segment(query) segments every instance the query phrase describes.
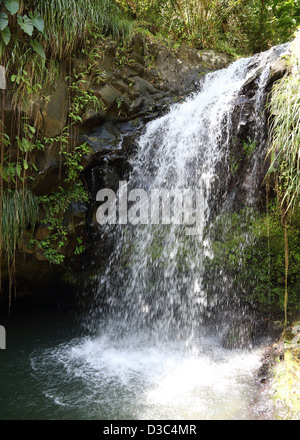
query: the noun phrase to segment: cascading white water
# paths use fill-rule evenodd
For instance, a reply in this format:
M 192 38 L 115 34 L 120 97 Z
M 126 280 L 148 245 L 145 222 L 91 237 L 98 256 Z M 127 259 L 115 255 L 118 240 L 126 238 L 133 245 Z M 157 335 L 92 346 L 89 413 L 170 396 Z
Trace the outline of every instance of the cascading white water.
M 214 308 L 227 294 L 229 282 L 221 273 L 209 275 L 205 271 L 204 260 L 213 256 L 210 240 L 209 227 L 211 219 L 222 212 L 223 207 L 230 207 L 230 201 L 226 200 L 227 188 L 230 176 L 230 144 L 235 107 L 240 92 L 249 79 L 257 77 L 257 88 L 253 118 L 258 121 L 255 136 L 258 151 L 263 151 L 264 147 L 259 122 L 264 103 L 263 91 L 269 76 L 270 64 L 289 48 L 282 46 L 251 58 L 238 60 L 226 69 L 207 75 L 199 90 L 182 103 L 175 104 L 166 115 L 149 123 L 138 142 L 136 154 L 132 161 L 133 170 L 128 183 L 128 190 L 142 188 L 148 192 L 152 189 L 198 189 L 196 235 L 186 235 L 187 225 L 107 225 L 98 227 L 113 238 L 114 247 L 105 272 L 99 274 L 93 309 L 88 318 L 90 326 L 95 331 L 92 336 L 75 339 L 56 348 L 32 355 L 32 369 L 43 382 L 45 396 L 61 408 L 76 409 L 81 418 L 186 419 L 237 419 L 254 417 L 246 408 L 255 396 L 254 372 L 259 367 L 260 347 L 250 350 L 225 350 L 221 345 L 216 321 L 213 333 L 206 332 L 208 319 L 215 321 Z M 259 159 L 254 156 L 249 165 L 249 181 L 254 182 L 259 165 Z M 255 204 L 255 191 L 246 180 L 247 205 Z M 211 284 L 212 296 L 206 291 L 207 284 Z M 56 380 L 49 376 L 49 369 L 54 372 Z M 45 373 L 44 364 L 49 367 Z
M 257 77 L 257 87 L 253 118 L 257 121 L 255 137 L 256 149 L 261 151 L 265 148 L 260 121 L 264 103 L 264 90 L 269 77 L 270 65 L 286 47 L 282 46 L 248 59 L 240 59 L 227 68 L 207 75 L 200 89 L 182 103 L 174 105 L 166 115 L 149 123 L 144 134 L 139 138 L 136 155 L 132 161 L 133 170 L 128 183 L 128 190 L 142 188 L 149 193 L 154 189 L 167 189 L 175 192 L 191 189 L 197 192 L 196 222 L 193 235 L 188 235 L 189 228 L 183 225 L 170 224 L 166 225 L 121 225 L 113 229 L 111 225 L 106 227 L 114 236 L 115 246 L 105 273 L 99 274 L 99 289 L 94 302 L 107 312 L 109 326 L 105 328 L 118 336 L 139 334 L 140 339 L 197 341 L 205 330 L 202 320 L 210 314 L 209 310 L 213 303 L 203 285 L 204 269 L 203 259 L 212 255 L 207 229 L 213 212 L 220 212 L 219 201 L 225 195 L 230 175 L 230 143 L 232 134 L 232 120 L 239 93 L 249 79 Z M 255 204 L 255 178 L 261 157 L 254 154 L 248 179 L 252 183 L 247 188 L 248 205 Z M 152 206 L 146 208 L 150 220 Z

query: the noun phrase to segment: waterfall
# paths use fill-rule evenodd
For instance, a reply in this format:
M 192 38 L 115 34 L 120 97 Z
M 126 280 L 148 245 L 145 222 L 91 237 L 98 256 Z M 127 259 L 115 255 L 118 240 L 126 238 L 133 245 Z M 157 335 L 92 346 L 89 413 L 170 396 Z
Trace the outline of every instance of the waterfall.
M 93 236 L 95 248 L 100 248 L 87 263 L 84 272 L 85 279 L 94 278 L 86 283 L 87 296 L 91 284 L 94 294 L 92 304 L 88 296 L 89 311 L 85 316 L 85 333 L 48 349 L 36 350 L 31 357 L 31 368 L 49 405 L 54 406 L 56 413 L 78 418 L 111 419 L 245 419 L 271 417 L 268 397 L 257 396 L 257 385 L 255 377 L 266 341 L 259 341 L 251 346 L 244 321 L 251 320 L 251 308 L 244 304 L 243 296 L 250 287 L 240 282 L 239 275 L 245 269 L 240 261 L 245 247 L 253 242 L 247 228 L 247 214 L 257 209 L 265 154 L 267 149 L 264 111 L 271 64 L 290 47 L 284 45 L 247 59 L 240 59 L 226 69 L 211 73 L 200 79 L 197 91 L 180 103 L 175 103 L 165 115 L 148 123 L 136 144 L 128 179 L 120 181 L 120 193 L 106 192 L 107 198 L 101 196 L 103 188 L 97 188 L 97 220 L 104 223 L 97 226 L 97 235 Z M 238 257 L 231 268 L 227 260 L 229 245 L 226 241 L 237 227 L 242 230 L 234 239 Z M 230 337 L 242 336 L 247 344 L 223 344 L 228 328 Z M 155 196 L 157 190 L 163 190 L 172 195 L 160 207 Z M 221 253 L 216 248 L 215 243 L 221 243 Z M 222 255 L 218 265 L 213 262 Z M 188 209 L 179 215 L 183 206 Z M 250 405 L 257 398 L 257 406 Z M 100 207 L 107 206 L 107 212 Z
M 129 177 L 120 182 L 118 195 L 110 189 L 97 188 L 97 221 L 97 234 L 93 238 L 96 251 L 87 263 L 85 277 L 88 281 L 83 292 L 89 295 L 91 285 L 94 294 L 92 304 L 88 296 L 89 313 L 85 314 L 84 334 L 46 349 L 38 349 L 30 356 L 33 375 L 50 407 L 65 417 L 101 419 L 233 419 L 272 418 L 269 396 L 258 394 L 255 375 L 261 364 L 260 360 L 267 341 L 250 336 L 251 327 L 256 321 L 252 308 L 244 299 L 255 284 L 255 279 L 242 282 L 239 277 L 245 269 L 242 262 L 243 251 L 253 244 L 247 222 L 259 207 L 261 179 L 264 173 L 263 164 L 267 148 L 264 107 L 269 87 L 270 67 L 277 58 L 288 51 L 289 45 L 282 45 L 253 57 L 236 61 L 226 69 L 211 73 L 199 81 L 198 90 L 180 103 L 175 103 L 165 115 L 148 123 L 136 143 Z M 230 240 L 235 243 L 236 259 L 230 262 Z M 169 195 L 160 206 L 157 200 L 157 190 Z M 96 183 L 95 174 L 90 177 Z
M 89 322 L 93 327 L 117 338 L 137 335 L 141 341 L 182 340 L 186 344 L 197 342 L 207 331 L 207 322 L 213 313 L 213 308 L 225 295 L 225 289 L 220 282 L 220 274 L 210 274 L 210 291 L 217 290 L 216 294 L 210 295 L 204 280 L 207 276 L 204 260 L 213 257 L 209 230 L 212 220 L 222 213 L 231 209 L 232 200 L 228 194 L 231 163 L 230 151 L 234 130 L 238 130 L 246 123 L 241 116 L 233 123 L 236 118 L 236 108 L 243 98 L 243 89 L 253 78 L 256 92 L 254 97 L 252 139 L 256 147 L 256 152 L 249 163 L 247 180 L 244 184 L 245 206 L 254 206 L 256 202 L 256 190 L 260 185 L 258 172 L 266 150 L 262 125 L 266 123 L 263 118 L 266 85 L 270 74 L 270 66 L 289 46 L 284 45 L 247 59 L 240 59 L 225 69 L 206 75 L 198 90 L 181 103 L 174 104 L 167 114 L 148 123 L 144 133 L 137 142 L 136 153 L 131 161 L 132 171 L 126 186 L 126 196 L 133 190 L 142 189 L 149 195 L 144 206 L 139 202 L 140 221 L 146 224 L 99 225 L 102 234 L 110 235 L 114 245 L 105 271 L 99 274 L 97 281 L 97 290 L 94 301 L 95 306 Z M 193 203 L 194 225 L 168 223 L 164 224 L 150 224 L 154 209 L 151 196 L 153 190 L 165 190 L 182 196 L 179 203 L 184 203 L 183 199 L 193 192 Z M 174 219 L 179 205 L 174 205 L 173 209 Z M 142 220 L 141 210 L 146 214 L 146 220 Z M 128 209 L 133 205 L 128 201 Z

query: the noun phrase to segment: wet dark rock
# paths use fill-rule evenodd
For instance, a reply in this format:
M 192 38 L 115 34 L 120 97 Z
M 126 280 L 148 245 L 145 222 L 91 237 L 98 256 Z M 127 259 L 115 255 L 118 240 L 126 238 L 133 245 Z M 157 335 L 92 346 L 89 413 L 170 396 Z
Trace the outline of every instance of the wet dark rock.
M 145 59 L 144 57 L 140 55 L 135 52 L 132 52 L 130 55 L 130 59 L 132 59 L 137 62 L 143 66 L 145 65 Z
M 283 360 L 284 356 L 284 346 L 283 339 L 279 339 L 278 341 L 268 346 L 264 352 L 261 362 L 261 365 L 258 371 L 257 376 L 258 380 L 262 383 L 266 382 L 270 378 L 271 374 L 271 369 L 274 365 L 277 359 Z
M 82 117 L 82 121 L 84 125 L 84 128 L 88 128 L 88 127 L 97 125 L 98 124 L 102 121 L 106 119 L 107 115 L 107 111 L 103 109 L 97 109 L 97 110 L 93 107 L 92 107 L 87 108 L 87 109 Z
M 34 193 L 39 196 L 50 193 L 58 188 L 62 184 L 62 180 L 59 172 L 59 168 L 55 166 L 48 168 L 41 173 L 40 172 L 37 176 L 36 175 L 31 187 Z
M 70 234 L 67 244 L 64 249 L 66 265 L 73 260 L 72 253 L 76 244 L 76 237 L 87 232 L 86 225 L 92 222 L 95 211 L 95 195 L 99 189 L 106 187 L 117 190 L 120 180 L 126 178 L 131 171 L 130 158 L 136 147 L 136 140 L 146 122 L 161 115 L 178 97 L 196 89 L 195 81 L 200 71 L 209 71 L 216 66 L 215 61 L 209 66 L 210 53 L 205 60 L 205 66 L 199 67 L 204 58 L 198 55 L 194 49 L 190 50 L 175 51 L 163 43 L 154 42 L 143 34 L 135 34 L 128 55 L 128 64 L 117 63 L 118 44 L 108 39 L 99 43 L 99 52 L 103 55 L 97 59 L 97 67 L 98 81 L 94 81 L 93 74 L 84 73 L 84 81 L 80 85 L 81 89 L 95 95 L 103 105 L 99 109 L 89 105 L 82 116 L 82 123 L 77 125 L 79 136 L 71 140 L 76 146 L 85 141 L 90 147 L 90 152 L 82 158 L 83 171 L 80 177 L 85 184 L 91 197 L 89 206 L 72 205 L 66 214 L 64 220 Z M 50 98 L 49 102 L 35 101 L 27 112 L 42 136 L 54 137 L 60 134 L 66 125 L 69 108 L 69 83 L 64 78 L 72 75 L 73 69 L 78 72 L 87 72 L 87 60 L 75 57 L 69 57 L 62 62 L 59 77 L 54 87 L 46 93 Z M 37 152 L 36 163 L 38 170 L 30 187 L 37 196 L 48 194 L 64 185 L 64 170 L 61 166 L 60 144 L 56 142 L 43 151 Z M 35 266 L 28 260 L 28 275 L 37 271 L 40 265 L 50 268 L 40 248 L 31 249 L 27 248 L 28 240 L 25 236 L 20 246 L 20 257 L 26 255 L 24 270 L 19 264 L 17 270 L 17 279 L 28 281 L 25 276 L 27 256 L 37 260 Z M 6 92 L 5 109 L 1 109 L 2 101 L 0 98 L 0 109 L 3 111 L 5 125 L 8 133 L 16 117 L 16 111 L 10 99 L 10 95 Z M 35 232 L 39 241 L 47 237 L 47 226 L 39 222 Z M 19 107 L 18 112 L 22 116 L 23 110 Z M 0 89 L 0 97 L 4 92 Z
M 88 210 L 88 207 L 84 203 L 72 202 L 71 206 L 72 214 L 75 217 L 85 218 Z
M 128 93 L 130 90 L 130 89 L 129 85 L 125 83 L 122 79 L 119 79 L 114 82 L 115 89 L 116 88 L 120 93 L 124 94 Z
M 41 105 L 41 113 L 43 117 L 44 134 L 49 137 L 53 137 L 61 133 L 66 124 L 67 119 L 68 107 L 68 87 L 66 83 L 61 77 L 57 82 L 54 92 L 51 94 L 49 102 L 43 103 Z
M 230 117 L 230 157 L 231 161 L 228 165 L 228 171 L 226 176 L 224 166 L 220 181 L 228 181 L 226 195 L 223 191 L 224 201 L 223 209 L 229 209 L 238 210 L 244 207 L 246 203 L 250 203 L 248 194 L 252 193 L 252 198 L 256 200 L 256 204 L 259 208 L 263 208 L 265 201 L 265 184 L 264 180 L 268 167 L 268 163 L 265 159 L 268 147 L 268 125 L 267 121 L 269 116 L 267 110 L 257 116 L 256 102 L 258 89 L 260 85 L 260 75 L 261 71 L 259 68 L 255 75 L 247 80 L 236 99 L 234 110 Z M 263 108 L 265 108 L 272 83 L 271 76 L 264 89 L 260 91 L 262 95 Z M 247 145 L 252 144 L 254 150 L 247 154 Z
M 145 98 L 141 97 L 138 97 L 131 106 L 129 110 L 129 115 L 131 116 L 137 114 L 142 111 L 142 110 L 145 106 Z
M 156 108 L 156 102 L 153 98 L 147 97 L 138 97 L 134 102 L 130 108 L 128 112 L 129 116 L 143 115 L 154 112 Z
M 125 66 L 120 69 L 115 73 L 116 77 L 122 78 L 124 81 L 126 77 L 127 79 L 127 81 L 130 82 L 132 77 L 137 76 L 138 74 L 136 70 L 135 70 L 130 66 Z
M 104 54 L 96 67 L 103 73 L 103 83 L 93 84 L 93 78 L 86 78 L 85 90 L 94 93 L 104 105 L 101 109 L 87 108 L 83 117 L 83 124 L 79 124 L 80 139 L 74 140 L 80 142 L 85 141 L 90 147 L 90 152 L 83 159 L 83 171 L 81 177 L 87 187 L 91 200 L 88 206 L 73 205 L 66 216 L 66 223 L 70 231 L 75 231 L 67 247 L 67 256 L 72 260 L 71 254 L 76 244 L 76 235 L 79 230 L 89 234 L 89 227 L 94 221 L 96 204 L 95 199 L 97 191 L 102 188 L 110 188 L 117 191 L 120 180 L 126 179 L 131 170 L 130 159 L 136 148 L 136 141 L 146 122 L 161 115 L 175 102 L 184 98 L 187 94 L 198 90 L 203 77 L 207 72 L 224 67 L 231 61 L 226 55 L 218 55 L 211 51 L 199 51 L 183 46 L 174 51 L 165 44 L 154 42 L 141 34 L 136 34 L 132 41 L 131 52 L 128 56 L 129 65 L 116 66 L 116 54 L 118 44 L 106 40 Z M 247 171 L 252 165 L 251 160 L 242 156 L 243 143 L 254 136 L 253 106 L 258 75 L 245 84 L 242 94 L 237 97 L 237 105 L 233 115 L 232 138 L 236 137 L 231 146 L 232 157 L 239 163 L 238 172 L 230 178 L 227 200 L 233 199 L 238 207 L 245 198 Z M 68 109 L 68 86 L 64 79 L 74 68 L 81 72 L 85 67 L 85 60 L 70 57 L 62 64 L 60 77 L 50 95 L 50 102 L 41 104 L 36 102 L 32 105 L 31 116 L 45 136 L 54 136 L 61 133 L 66 124 Z M 48 194 L 62 184 L 63 178 L 60 172 L 60 164 L 59 145 L 54 143 L 51 148 L 47 148 L 45 152 L 38 153 L 37 160 L 39 172 L 32 183 L 32 189 L 37 195 Z M 6 126 L 10 128 L 15 116 L 15 112 L 8 98 L 5 102 L 4 117 Z M 239 324 L 237 328 L 232 328 L 230 333 L 239 332 L 245 340 L 250 340 L 251 332 Z M 274 64 L 271 82 L 284 73 L 284 66 Z M 229 166 L 220 168 L 220 182 L 228 180 Z M 41 238 L 47 233 L 39 224 L 35 233 Z M 17 272 L 22 278 L 27 269 L 20 269 L 18 265 Z M 37 252 L 36 258 L 42 260 L 42 253 Z M 47 262 L 41 260 L 39 264 L 47 266 Z M 24 243 L 24 253 L 29 253 Z M 32 271 L 39 270 L 37 264 Z M 221 176 L 222 171 L 228 176 Z
M 131 78 L 134 83 L 133 87 L 133 91 L 139 95 L 139 96 L 142 95 L 143 96 L 156 93 L 158 90 L 154 88 L 152 84 L 148 81 L 138 76 L 135 76 Z
M 240 321 L 236 321 L 231 323 L 227 329 L 223 337 L 222 344 L 223 348 L 234 349 L 247 348 L 251 348 L 253 343 L 253 335 L 254 337 L 253 329 L 253 325 L 251 321 L 247 320 L 242 320 Z
M 104 104 L 108 109 L 114 104 L 115 104 L 116 100 L 121 98 L 122 95 L 111 85 L 109 84 L 104 85 L 106 86 L 100 87 L 95 87 L 95 85 L 92 89 L 96 97 L 98 97 Z
M 142 76 L 144 73 L 145 68 L 144 65 L 139 62 L 136 61 L 131 64 L 132 69 L 137 72 L 137 74 Z
M 40 224 L 37 229 L 35 233 L 35 238 L 38 240 L 43 240 L 49 237 L 50 236 L 50 232 L 47 224 Z
M 99 153 L 116 149 L 118 149 L 121 138 L 121 134 L 115 126 L 113 130 L 111 122 L 107 122 L 101 125 L 97 130 L 90 135 L 86 135 L 82 136 L 85 141 L 93 148 L 94 152 Z
M 274 82 L 283 77 L 289 69 L 290 67 L 288 63 L 287 59 L 281 58 L 275 61 L 271 67 L 270 76 L 270 81 Z

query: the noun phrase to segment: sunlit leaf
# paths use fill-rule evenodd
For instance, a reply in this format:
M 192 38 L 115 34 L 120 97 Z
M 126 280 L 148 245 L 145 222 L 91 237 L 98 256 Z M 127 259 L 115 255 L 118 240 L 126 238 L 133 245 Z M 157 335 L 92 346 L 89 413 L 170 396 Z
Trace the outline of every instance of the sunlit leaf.
M 44 21 L 42 17 L 37 13 L 35 12 L 34 14 L 30 13 L 29 12 L 29 16 L 31 20 L 34 27 L 40 32 L 44 32 Z
M 34 51 L 43 58 L 45 59 L 46 57 L 44 50 L 41 44 L 36 40 L 30 40 L 30 43 Z
M 6 46 L 7 46 L 11 38 L 11 33 L 9 28 L 8 26 L 3 30 L 1 31 L 1 35 L 4 42 Z
M 22 16 L 18 16 L 17 19 L 19 25 L 24 32 L 30 36 L 32 35 L 33 31 L 33 25 L 31 19 L 26 15 Z
M 0 31 L 4 30 L 7 26 L 8 24 L 8 18 L 6 13 L 4 12 L 0 12 Z
M 17 13 L 19 9 L 19 4 L 18 0 L 4 0 L 5 7 L 7 8 L 9 12 L 13 15 Z

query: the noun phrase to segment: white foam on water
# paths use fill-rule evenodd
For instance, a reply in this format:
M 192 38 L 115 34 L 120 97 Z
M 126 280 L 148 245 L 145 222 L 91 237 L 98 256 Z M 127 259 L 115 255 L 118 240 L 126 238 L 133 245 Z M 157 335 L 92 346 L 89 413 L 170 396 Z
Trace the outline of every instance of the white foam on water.
M 199 350 L 181 350 L 174 344 L 149 347 L 143 346 L 135 340 L 114 343 L 106 337 L 100 337 L 93 339 L 89 338 L 77 339 L 52 350 L 36 353 L 32 358 L 32 367 L 42 384 L 44 394 L 57 405 L 73 407 L 79 406 L 84 417 L 97 418 L 103 407 L 110 408 L 107 417 L 121 416 L 124 412 L 134 419 L 210 419 L 243 418 L 247 417 L 247 408 L 252 398 L 256 386 L 253 376 L 259 366 L 262 347 L 251 351 L 233 350 L 226 350 L 217 345 L 214 340 L 206 341 L 206 345 Z

